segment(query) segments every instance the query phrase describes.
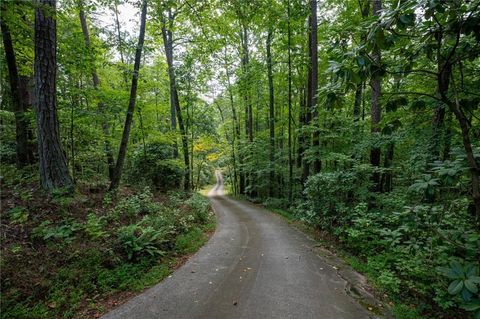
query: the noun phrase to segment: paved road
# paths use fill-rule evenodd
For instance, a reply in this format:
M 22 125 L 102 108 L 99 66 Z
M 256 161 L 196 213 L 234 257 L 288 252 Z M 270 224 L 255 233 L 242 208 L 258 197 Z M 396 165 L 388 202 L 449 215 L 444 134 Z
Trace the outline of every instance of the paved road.
M 162 282 L 104 316 L 103 319 L 118 318 L 203 318 L 207 319 L 222 318 L 226 319 L 235 318 L 288 318 L 357 319 L 374 317 L 345 293 L 346 282 L 336 275 L 336 271 L 310 249 L 316 244 L 299 231 L 288 225 L 277 216 L 268 211 L 246 201 L 235 200 L 223 195 L 223 180 L 221 174 L 217 172 L 217 185 L 210 191 L 209 196 L 218 218 L 217 230 L 209 242 L 183 266 Z

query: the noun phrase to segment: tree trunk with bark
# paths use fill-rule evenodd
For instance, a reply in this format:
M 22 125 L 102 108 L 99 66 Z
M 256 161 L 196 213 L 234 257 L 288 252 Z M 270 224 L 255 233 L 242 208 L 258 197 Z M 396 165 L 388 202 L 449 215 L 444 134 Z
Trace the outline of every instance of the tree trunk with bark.
M 18 168 L 21 168 L 29 164 L 33 163 L 33 154 L 29 146 L 29 139 L 28 135 L 29 131 L 29 122 L 25 115 L 27 104 L 25 100 L 25 94 L 22 94 L 22 82 L 19 76 L 13 44 L 9 28 L 4 16 L 6 13 L 6 4 L 2 4 L 1 10 L 0 23 L 2 34 L 6 62 L 8 70 L 9 79 L 12 98 L 14 117 L 15 115 L 16 135 L 16 163 Z
M 241 195 L 244 192 L 245 182 L 242 177 L 243 175 L 239 171 L 236 162 L 236 144 L 240 137 L 240 125 L 238 121 L 237 116 L 231 83 L 230 74 L 227 57 L 227 50 L 225 45 L 224 52 L 225 68 L 227 79 L 227 87 L 232 115 L 232 153 L 234 176 L 234 187 L 235 196 L 237 193 L 237 188 Z M 238 156 L 240 165 L 242 164 L 242 160 L 241 156 Z
M 292 147 L 292 72 L 291 49 L 291 36 L 290 13 L 290 0 L 287 0 L 287 15 L 288 49 L 288 155 L 289 177 L 289 181 L 288 198 L 291 202 L 293 195 L 293 170 Z
M 471 173 L 471 187 L 473 203 L 477 219 L 477 222 L 480 221 L 480 167 L 477 162 L 474 155 L 470 134 L 470 125 L 467 117 L 462 110 L 457 93 L 455 89 L 455 84 L 453 84 L 455 98 L 453 102 L 448 95 L 448 90 L 453 67 L 452 62 L 447 59 L 447 60 L 440 63 L 443 63 L 439 69 L 440 71 L 437 77 L 438 88 L 442 102 L 446 105 L 455 116 L 460 126 L 463 144 L 466 155 L 466 159 Z
M 181 136 L 183 154 L 185 167 L 184 182 L 184 189 L 188 190 L 190 187 L 190 162 L 188 144 L 188 139 L 182 115 L 176 81 L 175 71 L 173 63 L 173 35 L 171 30 L 174 18 L 170 10 L 168 13 L 168 21 L 169 25 L 167 30 L 166 19 L 163 17 L 162 33 L 168 68 L 168 73 L 170 85 L 170 94 L 171 108 L 173 105 L 174 113 L 172 116 L 172 128 L 177 125 L 174 123 L 175 113 Z
M 353 113 L 355 122 L 358 122 L 361 116 L 361 107 L 362 97 L 363 89 L 362 91 L 363 85 L 363 83 L 358 83 L 360 84 L 357 84 L 355 92 L 354 105 Z
M 110 186 L 110 191 L 118 188 L 120 182 L 126 155 L 130 131 L 133 119 L 133 115 L 135 110 L 139 71 L 140 66 L 145 34 L 147 7 L 147 0 L 143 0 L 142 4 L 140 30 L 135 56 L 134 68 L 132 76 L 132 81 L 130 93 L 129 104 L 127 110 L 126 118 L 122 135 L 122 139 L 120 144 L 119 151 L 113 177 Z
M 270 180 L 269 189 L 269 196 L 272 197 L 274 196 L 275 186 L 275 116 L 274 95 L 273 72 L 272 67 L 271 44 L 274 30 L 270 29 L 267 36 L 266 48 L 268 77 L 269 95 L 269 128 L 270 148 L 269 152 L 270 168 L 269 176 Z
M 99 113 L 102 118 L 102 127 L 104 142 L 105 153 L 107 161 L 109 180 L 112 181 L 114 173 L 115 167 L 115 163 L 112 149 L 110 143 L 109 138 L 110 134 L 109 125 L 107 120 L 105 116 L 105 105 L 100 99 L 97 105 L 97 109 Z M 92 81 L 94 89 L 98 92 L 100 84 L 100 81 L 94 64 L 95 62 L 93 58 L 89 32 L 83 2 L 84 1 L 80 0 L 78 4 L 79 6 L 79 17 L 84 38 L 85 46 L 88 52 L 92 57 L 91 61 L 92 61 L 91 71 Z
M 310 4 L 311 8 L 310 31 L 311 36 L 310 39 L 310 65 L 311 69 L 310 78 L 310 87 L 311 95 L 308 107 L 313 116 L 315 127 L 312 138 L 312 144 L 315 156 L 313 163 L 313 173 L 319 173 L 321 169 L 320 150 L 319 136 L 317 95 L 318 83 L 318 45 L 317 32 L 318 28 L 317 17 L 317 0 L 311 0 Z
M 243 90 L 244 90 L 243 94 L 245 113 L 245 136 L 247 140 L 250 145 L 253 141 L 253 111 L 251 102 L 250 98 L 249 81 L 249 50 L 248 29 L 246 25 L 242 24 L 241 31 L 240 30 L 241 48 L 242 56 L 241 61 L 243 76 Z M 251 195 L 252 193 L 251 189 L 253 186 L 252 175 L 247 173 L 244 170 L 243 174 L 243 178 L 245 182 L 244 190 L 249 189 L 248 194 Z M 242 164 L 246 164 L 244 160 Z
M 371 97 L 371 132 L 374 137 L 380 134 L 381 106 L 380 107 L 381 89 L 381 76 L 378 70 L 381 66 L 381 51 L 379 47 L 375 46 L 372 56 L 374 61 L 378 68 L 376 72 L 371 76 L 370 85 L 372 90 Z M 377 146 L 372 146 L 370 152 L 370 163 L 376 170 L 380 167 L 381 153 L 381 149 Z M 373 184 L 372 189 L 375 192 L 381 192 L 380 173 L 376 171 L 372 175 L 372 180 Z M 381 0 L 372 0 L 372 11 L 373 15 L 378 17 L 382 8 L 382 4 Z
M 39 0 L 35 15 L 35 59 L 34 63 L 35 93 L 34 103 L 36 114 L 38 145 L 40 179 L 42 187 L 48 190 L 63 188 L 69 191 L 73 190 L 73 182 L 68 171 L 66 156 L 61 147 L 61 143 L 56 106 L 56 71 L 57 67 L 56 62 L 56 0 Z

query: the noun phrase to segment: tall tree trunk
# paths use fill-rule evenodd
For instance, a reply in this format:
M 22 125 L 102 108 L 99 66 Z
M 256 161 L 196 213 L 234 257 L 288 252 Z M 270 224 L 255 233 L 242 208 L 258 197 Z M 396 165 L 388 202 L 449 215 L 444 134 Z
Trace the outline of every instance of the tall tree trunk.
M 271 28 L 268 33 L 266 45 L 267 61 L 268 76 L 269 94 L 269 122 L 270 144 L 270 152 L 269 156 L 270 164 L 270 173 L 269 196 L 272 197 L 274 196 L 275 184 L 275 118 L 274 95 L 273 72 L 272 67 L 271 44 L 273 35 L 273 31 Z
M 381 118 L 381 109 L 380 105 L 381 89 L 381 77 L 377 70 L 377 73 L 372 74 L 370 84 L 372 90 L 371 97 L 371 132 L 374 137 L 380 134 L 380 128 L 379 126 Z M 370 163 L 376 170 L 380 167 L 381 151 L 380 147 L 373 146 L 370 151 Z M 371 189 L 375 192 L 381 191 L 380 174 L 378 171 L 375 171 L 372 176 L 373 188 Z M 372 12 L 374 16 L 379 16 L 382 9 L 382 4 L 381 0 L 372 0 Z M 374 62 L 379 68 L 381 65 L 381 52 L 379 47 L 376 45 L 372 54 Z
M 250 100 L 249 91 L 249 78 L 250 76 L 248 68 L 249 68 L 249 36 L 247 27 L 243 25 L 242 29 L 243 39 L 242 44 L 243 58 L 242 62 L 246 78 L 246 85 L 244 95 L 246 111 L 246 130 L 249 142 L 252 143 L 253 141 L 253 113 L 252 104 Z
M 355 92 L 354 105 L 353 116 L 354 114 L 354 122 L 359 121 L 360 117 L 363 116 L 364 110 L 361 110 L 363 99 L 364 101 L 364 87 L 365 83 L 366 82 L 362 81 L 357 84 Z M 359 0 L 358 2 L 360 9 L 361 14 L 363 19 L 367 18 L 369 14 L 370 0 Z M 367 36 L 363 31 L 361 34 L 361 43 L 365 45 Z M 364 50 L 360 50 L 360 54 L 365 54 Z
M 312 63 L 312 43 L 313 45 L 312 36 L 312 20 L 313 18 L 311 12 L 308 19 L 309 30 L 308 35 L 308 50 L 309 62 L 307 80 L 307 93 L 306 97 L 304 113 L 303 118 L 304 122 L 302 126 L 303 127 L 311 125 L 312 115 L 313 90 L 312 79 L 313 68 Z M 302 185 L 304 185 L 307 179 L 310 174 L 310 160 L 306 158 L 305 153 L 302 156 Z M 311 144 L 311 134 L 303 132 L 303 151 L 304 153 L 310 148 Z M 312 7 L 312 2 L 315 0 L 310 0 L 310 10 Z
M 393 190 L 393 175 L 391 167 L 392 165 L 394 153 L 394 143 L 390 141 L 387 145 L 387 147 L 384 160 L 384 168 L 387 170 L 382 174 L 381 179 L 382 190 L 385 192 L 389 192 Z
M 26 108 L 25 97 L 22 93 L 21 81 L 18 72 L 15 54 L 9 28 L 3 16 L 6 14 L 5 2 L 1 6 L 0 25 L 2 33 L 3 42 L 5 53 L 6 62 L 8 70 L 9 78 L 16 128 L 16 163 L 18 168 L 21 168 L 33 162 L 33 155 L 29 147 L 28 138 L 28 120 L 25 115 Z
M 178 94 L 176 94 L 176 87 L 174 70 L 170 67 L 171 63 L 173 67 L 173 41 L 171 29 L 171 21 L 169 21 L 169 28 L 167 29 L 166 23 L 167 23 L 166 19 L 162 16 L 162 33 L 164 44 L 165 51 L 167 59 L 169 80 L 170 89 L 169 87 L 170 95 L 170 121 L 171 129 L 174 133 L 177 130 L 176 109 Z M 175 136 L 173 147 L 173 157 L 178 159 L 178 149 L 176 137 Z
M 442 61 L 443 64 L 437 77 L 438 86 L 441 99 L 449 108 L 450 110 L 455 116 L 460 126 L 463 144 L 466 155 L 466 159 L 470 169 L 471 177 L 471 183 L 472 197 L 476 214 L 477 222 L 480 222 L 480 167 L 475 158 L 469 133 L 470 133 L 469 121 L 462 110 L 454 84 L 453 85 L 455 100 L 453 101 L 449 98 L 447 89 L 449 88 L 450 78 L 452 75 L 452 65 L 450 61 Z
M 172 32 L 173 16 L 169 10 L 168 16 L 169 28 L 167 29 L 165 18 L 164 19 L 162 27 L 162 32 L 168 68 L 168 72 L 170 84 L 170 91 L 171 107 L 173 104 L 181 135 L 182 147 L 185 167 L 184 182 L 184 189 L 188 190 L 190 187 L 190 164 L 188 144 L 188 138 L 183 120 L 178 93 L 176 82 L 175 70 L 173 63 L 173 36 Z M 172 121 L 172 127 L 174 124 Z
M 253 142 L 253 118 L 252 105 L 250 99 L 250 94 L 249 89 L 250 85 L 249 80 L 249 52 L 248 47 L 249 47 L 247 26 L 243 25 L 240 32 L 241 43 L 242 49 L 242 59 L 241 59 L 243 75 L 244 79 L 243 84 L 243 93 L 245 112 L 245 130 L 246 138 L 250 144 Z M 245 191 L 248 187 L 249 191 L 247 192 L 250 196 L 252 193 L 251 188 L 253 187 L 252 182 L 252 175 L 244 171 L 243 170 L 245 185 Z M 244 165 L 246 164 L 244 160 Z
M 362 91 L 363 85 L 363 83 L 358 83 L 360 84 L 357 84 L 355 92 L 354 105 L 353 113 L 354 117 L 354 121 L 357 122 L 359 121 L 361 114 L 361 107 L 362 97 L 363 89 Z
M 443 162 L 444 161 L 450 158 L 450 153 L 452 134 L 452 112 L 448 112 L 447 114 L 447 118 L 445 134 L 444 141 L 442 157 Z
M 238 190 L 242 195 L 244 192 L 245 182 L 243 178 L 243 174 L 239 173 L 236 163 L 236 158 L 235 151 L 237 140 L 240 139 L 240 125 L 237 118 L 236 110 L 234 102 L 233 94 L 230 77 L 230 74 L 227 57 L 227 50 L 225 45 L 224 51 L 225 67 L 227 79 L 227 88 L 229 95 L 230 104 L 232 115 L 232 155 L 234 175 L 234 180 L 233 184 L 234 194 L 237 195 L 237 187 L 239 188 Z M 242 165 L 242 159 L 239 155 L 239 164 Z
M 315 122 L 315 128 L 312 139 L 312 143 L 315 153 L 315 158 L 313 164 L 313 173 L 319 173 L 321 169 L 320 150 L 319 136 L 318 117 L 317 92 L 318 86 L 318 48 L 317 31 L 318 27 L 317 18 L 317 0 L 311 0 L 310 6 L 311 4 L 310 35 L 311 33 L 310 42 L 310 65 L 311 69 L 310 78 L 311 101 L 309 101 L 309 108 L 313 115 L 313 119 Z
M 124 42 L 122 38 L 121 29 L 119 18 L 118 9 L 118 0 L 114 0 L 114 6 L 115 22 L 117 34 L 117 38 L 118 44 L 117 48 L 119 52 L 121 61 L 122 63 L 122 71 L 125 87 L 125 89 L 128 89 L 128 76 L 126 66 L 126 62 L 124 56 L 124 47 L 123 42 Z
M 300 131 L 298 135 L 297 163 L 297 168 L 301 168 L 304 162 L 303 157 L 304 159 L 305 143 L 305 133 L 301 130 L 305 129 L 306 121 L 306 112 L 307 114 L 306 105 L 306 92 L 305 87 L 301 87 L 299 90 L 299 123 Z
M 67 190 L 73 190 L 73 182 L 68 171 L 66 156 L 61 147 L 60 133 L 56 107 L 56 71 L 57 67 L 56 62 L 56 0 L 39 0 L 35 15 L 35 61 L 34 65 L 35 87 L 35 95 L 34 104 L 36 113 L 40 179 L 42 187 L 48 190 L 52 190 L 58 188 L 64 188 Z
M 288 45 L 288 157 L 289 175 L 289 179 L 288 198 L 291 202 L 293 195 L 293 170 L 292 147 L 292 72 L 291 49 L 291 41 L 290 8 L 290 0 L 287 0 L 287 11 Z
M 118 188 L 120 182 L 126 155 L 130 131 L 133 119 L 133 115 L 135 110 L 139 71 L 144 42 L 147 10 L 147 0 L 143 0 L 142 5 L 139 37 L 135 55 L 134 69 L 132 76 L 132 81 L 130 95 L 124 127 L 118 155 L 113 177 L 110 186 L 110 191 Z
M 99 113 L 102 118 L 102 126 L 104 142 L 105 153 L 107 161 L 108 168 L 109 180 L 112 181 L 115 167 L 115 163 L 112 149 L 110 143 L 109 138 L 110 134 L 109 125 L 105 115 L 105 107 L 104 103 L 100 99 L 97 104 L 97 109 Z M 90 38 L 84 7 L 83 0 L 79 0 L 79 16 L 83 34 L 84 38 L 85 46 L 88 52 L 91 57 L 92 66 L 91 67 L 91 73 L 94 90 L 98 92 L 100 84 L 100 81 L 96 69 L 95 62 L 93 57 L 91 45 Z M 122 57 L 123 60 L 123 54 Z

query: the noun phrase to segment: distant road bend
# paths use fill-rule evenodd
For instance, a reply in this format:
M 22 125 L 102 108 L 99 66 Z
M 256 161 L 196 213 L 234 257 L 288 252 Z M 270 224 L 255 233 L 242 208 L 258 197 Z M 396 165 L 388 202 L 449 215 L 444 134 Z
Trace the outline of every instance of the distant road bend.
M 105 315 L 103 319 L 124 318 L 132 319 L 165 318 L 220 318 L 224 319 L 239 318 L 293 318 L 352 319 L 373 318 L 373 316 L 345 292 L 346 282 L 336 275 L 336 271 L 312 250 L 315 242 L 287 224 L 278 216 L 254 204 L 225 196 L 222 174 L 216 171 L 217 183 L 208 195 L 218 218 L 218 225 L 215 233 L 207 244 L 203 247 L 183 266 L 165 280 Z

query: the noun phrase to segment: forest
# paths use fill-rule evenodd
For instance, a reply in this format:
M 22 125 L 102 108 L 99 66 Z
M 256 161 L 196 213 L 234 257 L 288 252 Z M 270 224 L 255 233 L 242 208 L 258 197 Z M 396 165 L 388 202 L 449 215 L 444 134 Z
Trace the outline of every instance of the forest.
M 377 296 L 389 304 L 393 318 L 480 318 L 480 0 L 7 0 L 1 1 L 0 99 L 1 213 L 1 318 L 96 318 L 123 300 L 163 279 L 209 239 L 216 225 L 208 200 L 199 194 L 215 182 L 215 170 L 222 171 L 229 196 L 255 202 L 313 230 L 325 245 L 342 255 L 348 264 L 367 277 Z

